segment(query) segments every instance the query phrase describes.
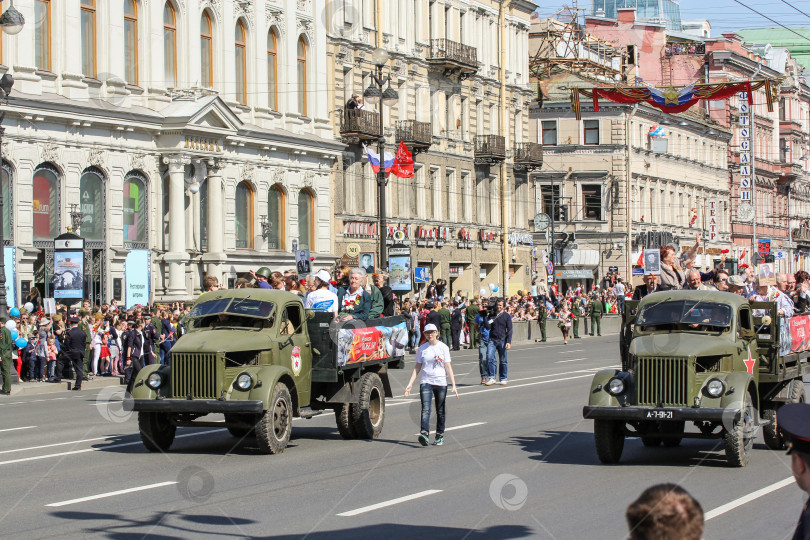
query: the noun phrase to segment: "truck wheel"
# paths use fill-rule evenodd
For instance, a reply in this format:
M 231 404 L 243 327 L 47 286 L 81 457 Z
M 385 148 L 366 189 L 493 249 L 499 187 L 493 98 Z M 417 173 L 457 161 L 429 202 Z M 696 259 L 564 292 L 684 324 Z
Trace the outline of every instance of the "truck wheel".
M 360 379 L 359 404 L 351 408 L 354 431 L 359 439 L 373 439 L 378 437 L 381 433 L 384 421 L 385 409 L 384 387 L 380 378 L 376 373 L 366 372 Z
M 607 464 L 614 464 L 619 462 L 623 449 L 625 438 L 620 422 L 609 420 L 602 420 L 596 419 L 594 422 L 594 430 L 595 444 L 598 457 L 601 462 Z
M 169 415 L 165 413 L 149 412 L 139 412 L 138 417 L 138 422 L 141 440 L 146 448 L 152 452 L 164 452 L 168 451 L 172 444 L 176 433 L 176 426 L 169 420 Z
M 666 422 L 661 424 L 661 429 L 662 433 L 673 434 L 683 434 L 685 427 L 685 423 L 682 421 L 677 421 L 673 422 Z M 664 447 L 673 448 L 679 446 L 682 440 L 682 437 L 663 437 L 662 440 Z
M 243 424 L 248 423 L 254 423 L 253 417 L 248 417 L 247 415 L 229 414 L 224 414 L 227 429 L 231 435 L 240 439 L 246 437 L 255 435 L 254 428 L 248 428 L 242 427 Z
M 763 437 L 768 448 L 774 450 L 782 450 L 784 447 L 784 439 L 782 438 L 777 425 L 777 415 L 779 404 L 770 401 L 762 413 L 763 419 L 769 423 L 763 427 Z M 795 379 L 789 382 L 789 388 L 788 403 L 804 403 L 806 400 L 805 387 L 802 379 Z
M 335 411 L 336 424 L 339 432 L 343 439 L 349 440 L 358 438 L 352 420 L 352 409 L 357 407 L 354 405 L 346 403 L 338 406 Z
M 746 392 L 740 418 L 734 425 L 732 430 L 727 430 L 724 436 L 725 451 L 729 464 L 734 467 L 743 467 L 748 464 L 750 457 L 750 451 L 753 445 L 756 419 L 754 415 L 753 401 L 750 392 Z
M 290 440 L 293 414 L 291 397 L 289 391 L 284 383 L 280 382 L 275 385 L 270 402 L 270 407 L 263 414 L 255 428 L 257 442 L 261 451 L 268 454 L 278 454 L 283 452 Z

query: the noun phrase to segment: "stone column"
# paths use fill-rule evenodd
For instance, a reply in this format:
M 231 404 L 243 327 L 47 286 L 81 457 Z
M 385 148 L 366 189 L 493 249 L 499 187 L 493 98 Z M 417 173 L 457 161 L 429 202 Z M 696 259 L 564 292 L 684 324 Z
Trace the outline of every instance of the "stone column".
M 169 250 L 164 256 L 164 260 L 169 266 L 169 277 L 167 295 L 170 299 L 184 299 L 191 296 L 191 291 L 187 290 L 185 277 L 188 254 L 186 250 L 186 220 L 184 208 L 185 204 L 185 166 L 190 164 L 190 158 L 182 154 L 164 156 L 163 161 L 169 168 Z
M 203 259 L 206 263 L 206 273 L 217 277 L 222 284 L 221 264 L 224 259 L 224 202 L 222 194 L 223 187 L 222 176 L 222 170 L 225 164 L 222 159 L 209 159 L 207 163 L 207 206 L 208 214 L 207 237 L 207 253 L 203 254 Z

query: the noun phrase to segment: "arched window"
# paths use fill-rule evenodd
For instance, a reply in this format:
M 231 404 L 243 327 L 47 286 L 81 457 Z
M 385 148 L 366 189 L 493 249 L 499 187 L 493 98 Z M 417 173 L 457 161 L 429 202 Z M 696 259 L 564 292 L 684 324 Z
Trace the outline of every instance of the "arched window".
M 238 20 L 235 30 L 235 50 L 236 100 L 243 105 L 247 103 L 247 53 L 246 49 L 247 43 L 245 26 L 241 20 Z
M 285 200 L 284 193 L 279 185 L 273 185 L 268 192 L 268 208 L 267 219 L 271 226 L 270 235 L 268 238 L 268 248 L 275 250 L 284 250 L 285 228 L 285 217 L 284 206 Z
M 201 50 L 201 83 L 204 88 L 211 88 L 213 85 L 213 25 L 208 11 L 204 11 L 201 20 L 200 30 Z
M 298 203 L 298 231 L 299 249 L 306 249 L 313 250 L 314 243 L 312 234 L 314 229 L 313 197 L 311 192 L 307 189 L 303 189 L 299 192 Z
M 80 180 L 80 210 L 83 215 L 81 225 L 78 234 L 88 240 L 100 241 L 104 239 L 104 195 L 103 174 L 98 169 L 90 168 L 84 171 Z
M 12 215 L 10 209 L 14 207 L 13 195 L 12 194 L 13 175 L 11 167 L 4 161 L 0 170 L 0 180 L 1 184 L 3 205 L 2 205 L 3 243 L 13 245 L 13 233 L 11 217 Z
M 59 233 L 59 177 L 56 169 L 49 165 L 41 165 L 35 170 L 33 178 L 33 198 L 32 203 L 34 240 L 53 240 Z
M 299 113 L 304 116 L 307 116 L 307 46 L 304 40 L 303 36 L 301 36 L 298 41 L 297 50 L 297 68 L 298 90 L 298 99 Z
M 35 0 L 34 7 L 34 15 L 37 22 L 34 29 L 35 40 L 34 44 L 35 64 L 37 68 L 44 70 L 51 70 L 51 20 L 50 11 L 51 5 L 50 0 Z
M 176 87 L 177 73 L 177 36 L 176 15 L 175 10 L 169 1 L 165 3 L 163 18 L 164 25 L 163 29 L 164 59 L 164 73 L 165 83 L 167 87 L 172 88 Z
M 268 33 L 267 42 L 267 57 L 268 79 L 268 107 L 273 110 L 278 110 L 278 85 L 277 76 L 278 72 L 277 67 L 277 52 L 278 40 L 275 32 L 272 28 Z
M 242 248 L 253 249 L 253 200 L 254 196 L 252 187 L 246 182 L 241 182 L 236 187 L 235 200 L 236 234 L 236 248 Z
M 138 34 L 138 17 L 137 4 L 136 0 L 124 0 L 124 42 L 125 64 L 124 69 L 127 82 L 134 85 L 138 85 L 139 65 L 139 60 L 138 47 L 139 43 Z
M 148 223 L 146 177 L 139 173 L 134 171 L 127 174 L 125 178 L 123 194 L 123 235 L 125 244 L 147 243 L 147 227 Z
M 96 68 L 96 0 L 81 0 L 81 29 L 82 51 L 82 66 L 83 74 L 88 77 L 95 77 L 97 73 Z

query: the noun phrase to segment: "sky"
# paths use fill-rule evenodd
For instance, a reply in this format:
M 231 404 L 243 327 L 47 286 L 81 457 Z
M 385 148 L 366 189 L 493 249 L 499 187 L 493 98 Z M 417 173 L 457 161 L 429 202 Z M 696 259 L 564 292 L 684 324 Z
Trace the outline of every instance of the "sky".
M 712 36 L 718 36 L 724 33 L 745 28 L 773 28 L 779 26 L 744 6 L 745 5 L 786 26 L 801 26 L 810 28 L 810 0 L 739 0 L 743 5 L 732 0 L 680 0 L 682 19 L 708 19 L 712 27 Z M 564 6 L 574 6 L 574 0 L 534 0 L 539 6 L 540 17 L 549 17 Z M 590 10 L 591 0 L 579 0 L 579 8 L 586 8 L 585 14 Z

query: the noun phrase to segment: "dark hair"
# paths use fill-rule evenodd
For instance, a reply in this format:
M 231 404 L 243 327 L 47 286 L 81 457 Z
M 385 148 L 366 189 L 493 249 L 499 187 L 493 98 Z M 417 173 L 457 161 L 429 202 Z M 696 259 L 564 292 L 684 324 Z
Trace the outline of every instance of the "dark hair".
M 666 256 L 669 251 L 675 253 L 675 251 L 674 247 L 667 245 L 665 246 L 661 246 L 659 249 L 660 256 L 662 261 Z
M 795 273 L 795 277 L 797 282 L 797 285 L 802 283 L 806 281 L 810 281 L 810 275 L 807 271 L 801 270 Z
M 714 283 L 718 283 L 722 280 L 719 278 L 720 274 L 725 274 L 728 278 L 729 274 L 725 269 L 719 269 L 714 272 L 713 281 Z
M 686 490 L 675 484 L 667 483 L 652 486 L 644 491 L 626 510 L 626 517 L 629 528 L 629 536 L 631 540 L 700 540 L 702 536 L 704 527 L 704 515 L 701 505 Z

